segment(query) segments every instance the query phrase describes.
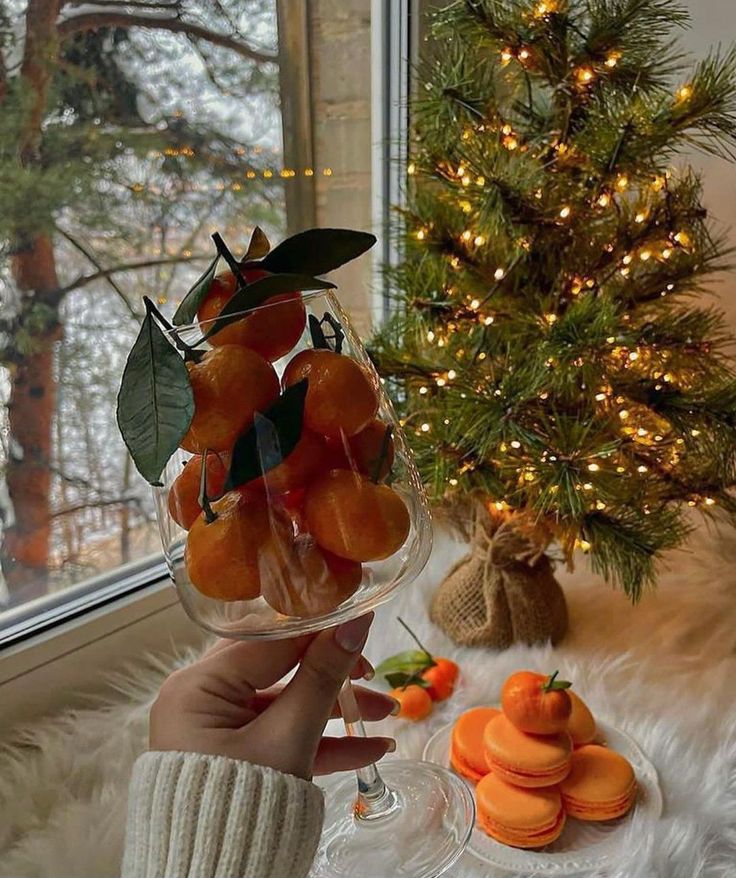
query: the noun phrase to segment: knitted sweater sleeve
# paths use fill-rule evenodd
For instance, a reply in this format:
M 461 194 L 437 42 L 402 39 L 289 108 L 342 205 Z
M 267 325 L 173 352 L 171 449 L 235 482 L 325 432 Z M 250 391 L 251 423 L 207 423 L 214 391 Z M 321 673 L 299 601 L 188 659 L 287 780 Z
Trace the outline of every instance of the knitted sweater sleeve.
M 324 812 L 323 795 L 312 783 L 270 769 L 223 757 L 177 752 L 148 752 L 137 759 L 131 780 L 122 878 L 304 878 L 309 871 L 320 836 Z

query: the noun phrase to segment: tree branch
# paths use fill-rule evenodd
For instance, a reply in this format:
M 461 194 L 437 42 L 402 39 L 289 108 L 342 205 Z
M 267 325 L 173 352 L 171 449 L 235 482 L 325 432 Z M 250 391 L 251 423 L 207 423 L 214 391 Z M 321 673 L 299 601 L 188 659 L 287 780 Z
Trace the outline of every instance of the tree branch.
M 55 291 L 55 295 L 60 298 L 73 290 L 81 288 L 103 278 L 107 279 L 110 275 L 128 271 L 133 271 L 160 265 L 207 260 L 211 256 L 203 254 L 196 254 L 188 257 L 181 256 L 154 258 L 137 262 L 125 263 L 98 271 L 90 275 L 82 275 L 67 285 Z
M 277 63 L 277 57 L 253 48 L 241 40 L 236 39 L 229 35 L 216 32 L 197 24 L 176 18 L 150 16 L 136 13 L 116 12 L 97 12 L 71 16 L 58 24 L 58 34 L 61 40 L 79 31 L 94 30 L 105 27 L 131 28 L 135 27 L 165 30 L 176 33 L 183 33 L 231 50 L 260 64 Z
M 94 253 L 77 240 L 71 235 L 57 226 L 57 231 L 76 249 L 83 254 L 92 265 L 99 271 L 104 271 L 102 266 L 95 256 Z M 110 286 L 119 297 L 132 317 L 136 320 L 140 322 L 142 316 L 135 309 L 128 299 L 124 292 L 110 276 L 105 278 Z

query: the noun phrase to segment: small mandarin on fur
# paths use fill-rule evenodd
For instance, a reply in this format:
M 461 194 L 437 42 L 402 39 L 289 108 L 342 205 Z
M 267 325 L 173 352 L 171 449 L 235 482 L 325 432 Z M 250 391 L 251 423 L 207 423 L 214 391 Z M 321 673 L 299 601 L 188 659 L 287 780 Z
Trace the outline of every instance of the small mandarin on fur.
M 481 828 L 490 836 L 503 844 L 524 849 L 540 848 L 553 842 L 560 836 L 565 824 L 565 815 L 559 790 L 555 787 L 543 789 L 525 789 L 509 784 L 492 771 L 481 779 L 476 788 L 476 799 L 478 822 Z
M 555 734 L 565 730 L 572 710 L 572 704 L 566 689 L 549 687 L 569 686 L 569 683 L 556 683 L 555 678 L 529 671 L 521 671 L 511 675 L 503 685 L 501 700 L 503 712 L 514 725 L 522 731 L 534 734 Z
M 244 317 L 222 328 L 208 340 L 213 347 L 229 344 L 241 345 L 257 352 L 267 360 L 272 362 L 284 356 L 292 350 L 301 336 L 306 324 L 306 312 L 301 294 L 297 292 L 287 292 L 267 298 L 263 304 Z M 228 270 L 217 275 L 198 311 L 198 318 L 205 332 L 235 293 L 237 285 L 235 276 Z M 254 268 L 241 268 L 246 283 L 251 283 L 267 276 L 268 272 Z
M 427 689 L 433 701 L 439 702 L 447 699 L 453 694 L 459 673 L 459 667 L 454 661 L 440 657 L 434 657 L 434 666 L 422 672 L 422 679 L 427 684 Z
M 415 684 L 410 684 L 405 687 L 392 689 L 388 694 L 399 702 L 400 708 L 397 717 L 413 721 L 419 721 L 427 717 L 433 708 L 433 702 L 425 688 Z
M 619 818 L 628 812 L 636 801 L 637 785 L 632 765 L 621 755 L 605 746 L 588 744 L 580 747 L 573 753 L 570 773 L 560 785 L 564 807 L 569 815 L 584 821 L 604 821 Z
M 486 726 L 490 720 L 500 714 L 496 708 L 480 706 L 470 709 L 461 714 L 455 722 L 453 727 L 450 754 L 450 761 L 453 768 L 464 777 L 474 783 L 482 779 L 489 771 L 485 758 L 483 746 L 483 737 Z
M 283 557 L 292 550 L 293 530 L 290 518 L 283 512 L 265 502 L 264 498 L 241 491 L 231 491 L 211 504 L 215 519 L 208 522 L 204 515 L 198 517 L 189 531 L 185 551 L 185 564 L 190 581 L 203 595 L 223 601 L 249 600 L 258 597 L 261 592 L 262 582 L 279 571 L 283 564 Z
M 388 558 L 402 546 L 408 536 L 410 528 L 409 512 L 402 498 L 391 487 L 373 483 L 363 476 L 348 470 L 332 470 L 310 485 L 305 496 L 304 511 L 308 530 L 323 548 L 341 557 L 360 562 L 374 561 Z
M 174 521 L 187 531 L 202 512 L 199 501 L 202 460 L 202 455 L 196 455 L 189 459 L 172 484 L 167 499 L 169 512 Z M 223 490 L 229 467 L 229 455 L 225 453 L 210 453 L 207 458 L 206 475 L 206 484 L 208 496 L 213 499 L 219 497 Z
M 262 582 L 262 594 L 267 603 L 281 615 L 308 618 L 325 614 L 333 610 L 354 594 L 362 580 L 362 568 L 360 564 L 334 556 L 319 547 L 312 537 L 307 534 L 300 534 L 295 539 L 290 551 L 285 552 L 280 556 L 281 566 Z
M 295 355 L 285 369 L 282 381 L 284 388 L 291 386 L 304 378 L 308 379 L 308 388 L 305 402 L 304 417 L 306 425 L 316 432 L 333 439 L 337 439 L 344 435 L 350 438 L 365 429 L 374 418 L 378 409 L 378 393 L 370 375 L 365 368 L 350 357 L 327 350 L 303 350 Z
M 237 345 L 225 345 L 208 350 L 199 363 L 187 363 L 194 399 L 194 415 L 188 430 L 181 442 L 181 447 L 188 451 L 201 454 L 205 451 L 230 451 L 236 440 L 252 423 L 256 411 L 262 412 L 274 402 L 279 394 L 278 378 L 271 364 L 255 352 Z
M 568 692 L 571 700 L 572 709 L 567 728 L 576 747 L 590 743 L 594 740 L 596 733 L 596 725 L 595 720 L 590 710 L 581 698 L 571 688 Z

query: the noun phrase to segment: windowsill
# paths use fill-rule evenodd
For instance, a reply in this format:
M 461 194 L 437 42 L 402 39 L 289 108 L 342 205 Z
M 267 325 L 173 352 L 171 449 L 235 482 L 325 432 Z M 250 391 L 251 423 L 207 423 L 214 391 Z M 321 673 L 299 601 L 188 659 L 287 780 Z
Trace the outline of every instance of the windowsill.
M 162 560 L 152 566 L 150 562 L 125 577 L 116 576 L 93 592 L 87 587 L 87 594 L 76 594 L 71 602 L 68 595 L 57 607 L 47 606 L 44 612 L 14 623 L 10 642 L 11 629 L 3 630 L 4 641 L 0 650 L 0 736 L 15 725 L 30 722 L 62 708 L 89 706 L 91 697 L 114 695 L 111 676 L 151 655 L 176 654 L 202 642 L 204 634 L 184 613 Z

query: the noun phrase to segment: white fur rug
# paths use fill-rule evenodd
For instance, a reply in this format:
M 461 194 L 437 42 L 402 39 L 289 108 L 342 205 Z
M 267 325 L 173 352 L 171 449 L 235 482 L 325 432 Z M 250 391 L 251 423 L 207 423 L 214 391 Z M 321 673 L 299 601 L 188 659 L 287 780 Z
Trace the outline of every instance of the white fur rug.
M 495 700 L 506 675 L 519 668 L 560 669 L 598 714 L 633 735 L 658 769 L 665 800 L 665 814 L 648 837 L 631 838 L 614 870 L 587 878 L 735 878 L 736 870 L 736 538 L 699 531 L 686 553 L 675 554 L 656 594 L 646 596 L 638 607 L 588 574 L 584 562 L 575 574 L 561 574 L 570 606 L 570 633 L 561 647 L 515 648 L 502 653 L 454 648 L 428 620 L 425 607 L 435 585 L 463 548 L 446 537 L 440 539 L 423 580 L 381 610 L 367 649 L 374 662 L 409 645 L 394 616 L 401 614 L 435 653 L 452 657 L 462 665 L 463 683 L 457 694 L 422 725 L 387 720 L 383 728 L 398 736 L 398 757 L 419 756 L 429 735 L 466 707 Z M 19 732 L 17 742 L 0 753 L 0 878 L 113 878 L 118 875 L 125 816 L 127 781 L 134 758 L 145 747 L 147 711 L 162 678 L 172 666 L 192 657 L 148 659 L 117 680 L 121 698 L 116 702 L 58 717 Z M 456 878 L 479 878 L 492 874 L 467 854 L 451 873 Z

